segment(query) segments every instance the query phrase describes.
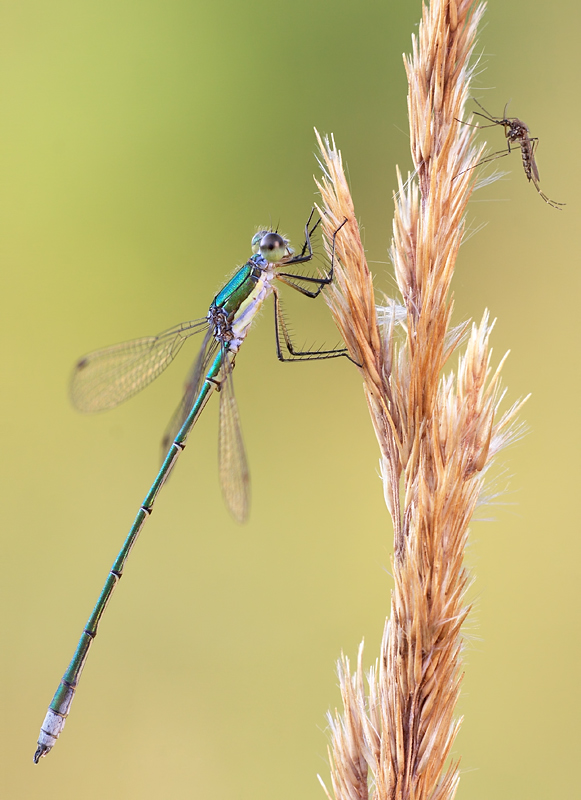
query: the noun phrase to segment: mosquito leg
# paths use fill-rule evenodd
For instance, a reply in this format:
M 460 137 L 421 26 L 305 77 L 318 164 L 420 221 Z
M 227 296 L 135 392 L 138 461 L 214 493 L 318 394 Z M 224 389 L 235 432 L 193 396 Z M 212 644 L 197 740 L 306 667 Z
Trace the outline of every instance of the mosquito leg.
M 535 188 L 544 201 L 549 205 L 554 208 L 558 210 L 562 210 L 562 207 L 567 204 L 556 202 L 558 201 L 553 201 L 543 192 L 538 184 L 538 182 L 533 180 L 533 185 L 534 183 Z
M 498 151 L 486 157 L 478 162 L 472 166 L 462 171 L 454 176 L 453 180 L 466 172 L 470 171 L 486 163 L 488 163 L 502 157 L 509 155 L 511 151 L 509 145 L 509 149 L 507 150 Z
M 461 124 L 478 129 L 483 129 L 493 127 L 500 123 L 494 122 L 488 125 L 480 125 L 461 120 L 457 118 L 453 118 Z M 476 112 L 475 112 L 475 115 L 484 116 Z

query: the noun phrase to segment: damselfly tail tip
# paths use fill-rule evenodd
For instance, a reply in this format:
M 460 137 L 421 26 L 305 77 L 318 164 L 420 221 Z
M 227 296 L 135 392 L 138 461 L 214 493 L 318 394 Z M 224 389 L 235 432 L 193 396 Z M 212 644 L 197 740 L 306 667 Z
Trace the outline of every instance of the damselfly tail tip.
M 48 754 L 56 742 L 65 725 L 66 717 L 56 712 L 49 708 L 41 728 L 37 744 L 38 746 L 34 756 L 34 764 L 38 763 L 40 759 Z M 71 699 L 74 692 L 74 688 L 71 692 Z
M 52 748 L 44 744 L 39 743 L 33 758 L 34 764 L 38 764 L 41 758 L 45 756 Z

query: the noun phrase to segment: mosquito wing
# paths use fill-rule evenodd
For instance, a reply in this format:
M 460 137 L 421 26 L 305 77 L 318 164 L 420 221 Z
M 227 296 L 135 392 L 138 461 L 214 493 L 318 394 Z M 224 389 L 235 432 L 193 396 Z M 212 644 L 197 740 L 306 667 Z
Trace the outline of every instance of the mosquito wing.
M 229 510 L 235 519 L 242 523 L 247 519 L 249 510 L 250 480 L 246 456 L 242 436 L 237 406 L 233 390 L 232 369 L 227 353 L 224 353 L 224 376 L 220 389 L 219 428 L 219 470 L 220 482 L 224 499 Z
M 75 366 L 71 381 L 71 399 L 77 409 L 84 412 L 95 412 L 113 408 L 138 392 L 150 383 L 169 365 L 181 348 L 187 338 L 207 328 L 208 324 L 206 318 L 183 323 L 156 336 L 146 337 L 123 343 L 90 353 L 79 360 Z
M 188 375 L 185 385 L 184 394 L 165 431 L 161 444 L 161 455 L 162 463 L 167 453 L 168 449 L 183 425 L 198 395 L 207 371 L 219 348 L 219 344 L 213 336 L 211 327 L 209 328 L 199 353 Z
M 535 151 L 538 144 L 538 139 L 530 140 L 530 163 L 533 182 L 535 183 L 535 187 L 539 183 L 540 179 L 539 173 L 535 157 Z

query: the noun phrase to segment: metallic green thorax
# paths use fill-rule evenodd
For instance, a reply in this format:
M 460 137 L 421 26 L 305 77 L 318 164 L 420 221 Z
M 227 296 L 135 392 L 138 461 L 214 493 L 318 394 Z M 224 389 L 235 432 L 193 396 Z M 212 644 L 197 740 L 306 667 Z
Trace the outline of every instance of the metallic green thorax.
M 215 297 L 212 306 L 222 308 L 227 311 L 229 315 L 236 313 L 244 301 L 251 295 L 262 272 L 262 268 L 256 264 L 254 259 L 250 259 L 243 267 L 241 267 L 231 279 Z M 256 257 L 256 261 L 263 260 L 259 257 Z

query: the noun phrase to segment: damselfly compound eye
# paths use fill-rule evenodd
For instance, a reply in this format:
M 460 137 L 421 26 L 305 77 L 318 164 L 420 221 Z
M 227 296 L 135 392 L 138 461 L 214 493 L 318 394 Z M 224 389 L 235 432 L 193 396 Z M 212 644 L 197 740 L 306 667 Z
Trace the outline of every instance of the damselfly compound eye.
M 257 232 L 253 237 L 251 243 L 252 252 L 255 254 L 258 253 L 261 241 L 264 236 L 270 232 L 266 230 L 262 230 Z
M 261 239 L 259 247 L 261 255 L 269 262 L 275 263 L 283 259 L 287 253 L 287 246 L 288 242 L 278 233 L 269 232 Z

